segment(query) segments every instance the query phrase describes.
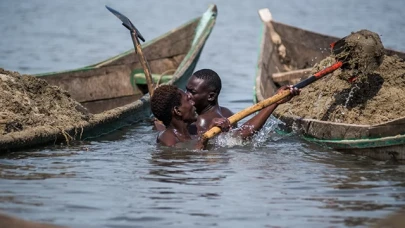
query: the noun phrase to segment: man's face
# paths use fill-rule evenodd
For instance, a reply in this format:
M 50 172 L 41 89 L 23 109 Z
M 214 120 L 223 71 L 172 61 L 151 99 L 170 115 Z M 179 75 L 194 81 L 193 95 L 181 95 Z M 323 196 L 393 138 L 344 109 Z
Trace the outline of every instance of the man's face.
M 209 103 L 209 96 L 211 91 L 209 89 L 205 83 L 205 81 L 196 77 L 193 75 L 188 81 L 187 85 L 186 86 L 186 91 L 191 97 L 195 104 L 193 105 L 197 108 L 197 113 L 201 113 L 201 112 Z
M 193 123 L 194 122 L 197 120 L 198 115 L 194 106 L 194 102 L 189 94 L 188 94 L 183 91 L 181 91 L 182 96 L 181 105 L 179 108 L 181 112 L 183 115 L 183 117 L 182 117 L 185 122 Z

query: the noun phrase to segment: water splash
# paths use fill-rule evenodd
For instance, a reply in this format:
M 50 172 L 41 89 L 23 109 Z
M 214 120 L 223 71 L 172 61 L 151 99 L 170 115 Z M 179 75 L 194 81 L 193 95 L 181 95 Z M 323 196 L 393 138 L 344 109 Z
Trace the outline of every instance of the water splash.
M 347 109 L 347 105 L 349 104 L 350 100 L 353 96 L 356 90 L 361 88 L 357 85 L 359 84 L 354 84 L 354 85 L 351 89 L 345 102 L 344 108 Z M 342 114 L 344 114 L 343 112 Z
M 252 140 L 244 140 L 241 138 L 232 134 L 232 131 L 227 133 L 223 133 L 219 135 L 219 136 L 215 138 L 215 145 L 218 147 L 224 147 L 247 146 L 259 147 L 262 145 L 269 139 L 271 132 L 273 132 L 278 125 L 282 123 L 281 121 L 271 116 L 264 125 L 262 129 L 255 134 L 251 139 Z M 246 126 L 244 127 L 248 127 L 250 126 Z
M 323 106 L 321 105 L 320 104 L 320 100 L 323 96 L 323 94 L 321 91 L 318 95 L 317 99 L 314 104 L 314 110 L 318 110 L 317 115 L 319 115 L 319 114 L 322 110 Z
M 239 137 L 232 135 L 232 130 L 231 132 L 225 133 L 220 134 L 219 136 L 215 138 L 215 145 L 218 147 L 226 147 L 243 146 L 247 143 Z
M 261 130 L 255 134 L 251 141 L 254 148 L 255 147 L 259 147 L 265 144 L 265 143 L 269 138 L 271 134 L 275 129 L 275 128 L 282 122 L 277 119 L 273 117 L 272 117 L 268 119 L 268 120 Z

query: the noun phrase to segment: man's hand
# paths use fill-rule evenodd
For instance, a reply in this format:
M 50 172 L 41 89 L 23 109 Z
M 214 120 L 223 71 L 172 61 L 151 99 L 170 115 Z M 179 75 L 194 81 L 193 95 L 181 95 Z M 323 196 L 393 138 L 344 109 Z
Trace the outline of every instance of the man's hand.
M 197 142 L 195 146 L 195 149 L 198 150 L 204 150 L 206 148 L 208 141 L 209 140 L 202 137 L 200 137 Z
M 231 126 L 230 122 L 227 118 L 221 117 L 223 118 L 214 118 L 211 123 L 209 127 L 209 129 L 213 128 L 214 127 L 218 127 L 220 128 L 222 132 L 226 132 L 230 130 Z M 195 147 L 195 149 L 200 150 L 202 150 L 206 148 L 208 142 L 208 138 L 205 138 L 202 136 L 201 135 Z
M 217 127 L 221 128 L 222 132 L 228 132 L 230 130 L 231 126 L 230 122 L 227 118 L 221 117 L 223 118 L 214 118 L 211 123 L 209 129 L 211 129 L 213 127 Z
M 285 90 L 290 90 L 290 95 L 283 99 L 277 102 L 277 104 L 281 104 L 285 103 L 289 101 L 295 96 L 299 95 L 301 91 L 301 89 L 296 89 L 298 88 L 293 87 L 293 85 L 287 85 L 280 87 L 277 91 L 277 93 L 279 93 Z

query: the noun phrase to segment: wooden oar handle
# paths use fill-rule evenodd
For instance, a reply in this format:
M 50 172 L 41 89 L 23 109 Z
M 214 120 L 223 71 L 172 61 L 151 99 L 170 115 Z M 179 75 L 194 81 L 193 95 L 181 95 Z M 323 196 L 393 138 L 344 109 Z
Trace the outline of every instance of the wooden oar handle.
M 291 94 L 290 90 L 283 90 L 275 95 L 260 102 L 241 111 L 235 114 L 228 118 L 231 125 L 238 121 L 255 112 L 260 110 L 281 100 L 285 98 Z M 324 69 L 318 72 L 306 79 L 300 82 L 293 86 L 300 89 L 308 85 L 322 77 L 340 68 L 344 64 L 341 62 L 337 62 L 331 66 Z M 221 132 L 221 129 L 218 127 L 214 127 L 209 130 L 203 134 L 201 140 L 205 141 L 215 136 Z
M 304 80 L 300 82 L 293 86 L 299 89 L 303 88 L 308 85 L 322 77 L 330 73 L 331 73 L 342 66 L 344 64 L 340 61 L 318 72 Z
M 290 90 L 284 90 L 271 97 L 253 105 L 229 117 L 228 120 L 229 120 L 231 125 L 237 122 L 253 113 L 271 105 L 285 98 L 291 94 Z M 213 127 L 202 135 L 202 140 L 207 140 L 215 136 L 220 133 L 221 133 L 221 129 L 218 127 Z

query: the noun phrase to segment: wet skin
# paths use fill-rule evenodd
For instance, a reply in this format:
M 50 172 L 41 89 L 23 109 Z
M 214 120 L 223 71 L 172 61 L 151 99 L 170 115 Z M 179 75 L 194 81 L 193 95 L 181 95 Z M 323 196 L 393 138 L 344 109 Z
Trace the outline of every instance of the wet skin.
M 194 103 L 190 96 L 180 89 L 178 90 L 181 94 L 181 105 L 174 107 L 171 111 L 172 119 L 170 123 L 158 136 L 157 141 L 163 145 L 168 146 L 174 146 L 176 143 L 190 140 L 192 137 L 188 130 L 188 125 L 189 125 L 197 120 L 197 116 L 196 110 L 194 106 Z
M 190 132 L 193 134 L 200 134 L 208 130 L 210 126 L 215 118 L 228 118 L 234 114 L 228 109 L 224 107 L 219 106 L 218 101 L 218 93 L 212 90 L 203 79 L 198 78 L 193 75 L 188 81 L 186 87 L 186 91 L 192 98 L 195 103 L 196 110 L 199 115 L 196 123 L 190 126 Z M 237 127 L 236 123 L 233 127 Z

